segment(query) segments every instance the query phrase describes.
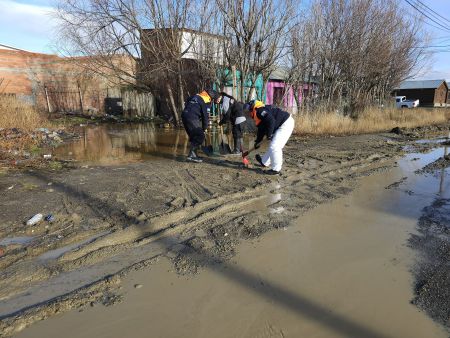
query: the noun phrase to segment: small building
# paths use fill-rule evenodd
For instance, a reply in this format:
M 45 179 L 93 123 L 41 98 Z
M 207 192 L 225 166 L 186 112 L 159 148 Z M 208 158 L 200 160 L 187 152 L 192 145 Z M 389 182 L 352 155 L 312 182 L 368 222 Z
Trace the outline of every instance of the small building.
M 266 87 L 266 95 L 265 100 L 266 104 L 274 105 L 282 108 L 292 113 L 297 113 L 299 108 L 307 98 L 313 97 L 317 87 L 316 82 L 308 82 L 306 81 L 299 86 L 297 95 L 295 95 L 294 90 L 286 81 L 288 77 L 287 72 L 280 68 L 274 71 L 269 77 Z
M 399 87 L 393 90 L 393 96 L 406 96 L 406 98 L 414 100 L 419 99 L 420 103 L 419 104 L 420 106 L 437 107 L 444 107 L 450 105 L 450 97 L 448 83 L 442 79 L 440 80 L 407 81 L 402 82 Z

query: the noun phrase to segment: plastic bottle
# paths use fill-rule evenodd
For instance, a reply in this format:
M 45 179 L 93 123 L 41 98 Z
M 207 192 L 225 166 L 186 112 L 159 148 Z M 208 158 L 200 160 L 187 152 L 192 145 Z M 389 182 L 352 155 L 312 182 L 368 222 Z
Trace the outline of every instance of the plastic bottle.
M 30 226 L 34 225 L 41 221 L 43 217 L 43 215 L 39 213 L 35 215 L 26 222 L 27 225 Z

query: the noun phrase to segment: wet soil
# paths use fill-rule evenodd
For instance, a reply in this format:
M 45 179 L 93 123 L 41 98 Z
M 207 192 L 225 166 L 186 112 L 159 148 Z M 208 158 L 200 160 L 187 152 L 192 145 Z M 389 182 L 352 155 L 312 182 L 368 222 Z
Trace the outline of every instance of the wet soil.
M 429 337 L 447 337 L 446 331 L 410 302 L 414 294 L 412 286 L 413 278 L 409 270 L 414 264 L 415 250 L 405 245 L 411 232 L 415 233 L 416 223 L 422 208 L 433 200 L 440 181 L 433 179 L 423 188 L 418 181 L 410 180 L 413 170 L 404 170 L 410 160 L 400 160 L 397 168 L 361 179 L 356 189 L 347 195 L 319 206 L 292 221 L 289 226 L 268 232 L 254 239 L 243 241 L 235 247 L 236 255 L 217 264 L 204 264 L 199 275 L 179 275 L 173 264 L 174 254 L 163 255 L 149 268 L 131 272 L 122 278 L 119 294 L 121 302 L 110 308 L 96 303 L 33 325 L 16 336 L 22 338 L 50 337 L 53 332 L 67 331 L 66 338 L 139 336 L 182 337 L 400 337 L 416 338 Z M 399 181 L 405 173 L 409 177 L 397 188 L 379 189 L 393 181 Z M 202 262 L 209 253 L 198 248 L 190 259 Z M 405 194 L 405 190 L 415 190 L 415 195 Z
M 99 303 L 109 305 L 120 301 L 120 279 L 132 270 L 153 264 L 160 257 L 169 257 L 178 274 L 198 273 L 211 264 L 224 264 L 236 255 L 236 246 L 243 240 L 255 239 L 272 229 L 283 229 L 305 212 L 319 205 L 350 193 L 358 184 L 358 178 L 386 172 L 397 165 L 395 160 L 408 151 L 426 151 L 436 147 L 436 143 L 416 143 L 412 137 L 426 137 L 422 131 L 416 129 L 413 135 L 378 134 L 343 137 L 293 138 L 285 148 L 285 166 L 281 177 L 266 176 L 260 167 L 244 168 L 238 156 L 211 156 L 200 164 L 184 162 L 187 144 L 184 134 L 172 130 L 160 131 L 145 124 L 126 132 L 105 128 L 90 128 L 80 140 L 54 152 L 57 157 L 73 163 L 73 167 L 57 171 L 43 170 L 12 171 L 0 177 L 0 234 L 0 238 L 32 237 L 27 243 L 8 243 L 2 246 L 0 262 L 0 335 L 11 335 L 36 321 L 73 308 L 82 308 Z M 31 226 L 24 225 L 25 221 L 38 212 L 53 215 L 56 220 Z M 427 130 L 438 133 L 446 127 Z M 400 182 L 389 189 L 402 187 Z M 214 145 L 214 135 L 209 136 Z
M 409 241 L 409 245 L 421 253 L 419 261 L 413 270 L 416 278 L 415 287 L 415 297 L 413 301 L 418 307 L 426 311 L 430 316 L 444 325 L 450 328 L 450 205 L 450 196 L 445 189 L 446 186 L 445 181 L 450 171 L 450 159 L 448 153 L 447 142 L 445 142 L 443 150 L 437 150 L 443 153 L 437 160 L 433 161 L 416 171 L 416 174 L 426 177 L 432 177 L 439 178 L 439 192 L 431 203 L 422 210 L 422 214 L 418 222 L 418 233 L 412 235 Z

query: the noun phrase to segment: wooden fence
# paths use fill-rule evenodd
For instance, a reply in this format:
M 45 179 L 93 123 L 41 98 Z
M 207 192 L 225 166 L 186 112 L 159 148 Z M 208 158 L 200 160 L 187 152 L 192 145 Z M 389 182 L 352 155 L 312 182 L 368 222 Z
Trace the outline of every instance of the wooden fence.
M 63 112 L 92 113 L 99 113 L 103 114 L 105 111 L 105 98 L 117 98 L 122 100 L 122 104 L 124 116 L 129 117 L 155 117 L 155 100 L 153 94 L 146 92 L 140 92 L 136 90 L 113 88 L 109 88 L 103 91 L 96 91 L 92 90 L 84 93 L 78 88 L 77 90 L 59 90 L 45 87 L 45 95 L 48 112 Z

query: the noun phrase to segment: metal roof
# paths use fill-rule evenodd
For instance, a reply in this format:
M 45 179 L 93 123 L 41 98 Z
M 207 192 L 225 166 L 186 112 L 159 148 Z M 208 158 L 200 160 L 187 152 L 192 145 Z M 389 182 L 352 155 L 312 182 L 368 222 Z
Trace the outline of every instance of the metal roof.
M 289 76 L 289 73 L 287 69 L 283 68 L 276 68 L 269 76 L 269 80 L 282 81 L 287 81 Z M 314 77 L 309 79 L 305 78 L 304 81 L 306 83 L 316 83 L 318 82 L 316 78 L 317 77 Z
M 439 87 L 446 80 L 442 79 L 439 79 L 441 80 L 432 80 L 412 81 L 406 81 L 402 82 L 398 88 L 395 89 L 435 89 Z
M 277 68 L 270 74 L 269 79 L 274 80 L 286 80 L 288 76 L 288 71 L 282 68 Z

